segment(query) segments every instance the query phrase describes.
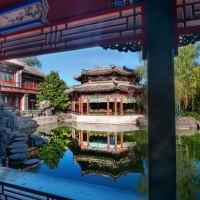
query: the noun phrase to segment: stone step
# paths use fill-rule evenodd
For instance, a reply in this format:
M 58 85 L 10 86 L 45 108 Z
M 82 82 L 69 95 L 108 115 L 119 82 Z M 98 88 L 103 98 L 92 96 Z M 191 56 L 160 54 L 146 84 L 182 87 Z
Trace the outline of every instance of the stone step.
M 28 147 L 27 144 L 21 143 L 19 144 L 12 144 L 8 146 L 7 145 L 7 149 L 11 149 L 22 148 L 27 148 Z

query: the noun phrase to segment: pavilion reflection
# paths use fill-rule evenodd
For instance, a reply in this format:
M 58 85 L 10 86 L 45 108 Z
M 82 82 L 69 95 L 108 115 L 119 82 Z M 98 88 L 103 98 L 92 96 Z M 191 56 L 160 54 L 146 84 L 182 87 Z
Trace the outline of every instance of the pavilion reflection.
M 144 173 L 143 160 L 146 156 L 146 146 L 145 142 L 141 142 L 140 137 L 140 132 L 128 131 L 122 132 L 124 131 L 116 132 L 108 131 L 104 132 L 100 131 L 80 130 L 77 130 L 74 128 L 72 128 L 72 135 L 71 133 L 72 141 L 68 147 L 72 151 L 73 155 L 73 162 L 78 164 L 80 166 L 83 176 L 91 174 L 95 174 L 100 175 L 112 177 L 116 181 L 121 175 L 125 175 L 129 173 Z

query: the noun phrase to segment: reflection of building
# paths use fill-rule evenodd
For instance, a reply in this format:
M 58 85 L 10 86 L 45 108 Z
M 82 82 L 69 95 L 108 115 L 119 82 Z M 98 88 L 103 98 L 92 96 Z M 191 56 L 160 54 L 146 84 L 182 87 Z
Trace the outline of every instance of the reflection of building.
M 77 131 L 79 130 L 72 129 L 72 144 L 68 146 L 74 155 L 74 162 L 79 164 L 81 168 L 83 175 L 90 174 L 100 174 L 105 176 L 109 176 L 116 180 L 120 176 L 131 172 L 135 172 L 140 173 L 144 171 L 142 161 L 140 144 L 137 141 L 133 136 L 133 132 L 114 132 L 116 133 L 109 132 L 83 131 L 84 130 Z
M 122 68 L 114 66 L 107 67 L 96 67 L 90 70 L 83 70 L 81 74 L 75 77 L 76 80 L 81 82 L 81 85 L 75 86 L 65 91 L 71 99 L 72 103 L 72 112 L 75 114 L 73 120 L 79 122 L 99 122 L 104 119 L 101 117 L 96 119 L 90 116 L 97 116 L 102 115 L 107 117 L 110 116 L 109 120 L 106 119 L 105 122 L 109 123 L 113 123 L 112 116 L 115 116 L 115 120 L 123 121 L 123 117 L 135 114 L 140 114 L 142 111 L 142 101 L 141 97 L 142 91 L 142 87 L 138 82 L 136 74 L 134 70 L 131 70 L 125 67 Z M 129 118 L 124 118 L 126 122 L 129 122 Z M 116 116 L 122 117 L 117 119 Z
M 35 99 L 36 95 L 39 94 L 38 84 L 44 80 L 44 74 L 36 68 L 28 66 L 15 60 L 9 60 L 5 61 L 1 61 L 0 64 L 0 80 L 2 95 L 4 103 L 4 107 L 7 108 L 12 109 L 25 110 L 32 109 L 32 101 L 33 103 L 33 107 L 34 109 Z

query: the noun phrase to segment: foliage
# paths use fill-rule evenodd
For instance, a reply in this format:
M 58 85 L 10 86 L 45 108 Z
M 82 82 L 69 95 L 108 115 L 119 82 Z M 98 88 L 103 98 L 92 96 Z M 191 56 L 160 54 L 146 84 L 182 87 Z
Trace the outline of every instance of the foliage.
M 17 60 L 26 64 L 26 65 L 35 67 L 39 69 L 43 68 L 42 67 L 42 64 L 38 57 L 36 56 L 34 56 L 32 57 L 21 58 Z
M 71 130 L 69 127 L 63 126 L 65 127 L 60 127 L 51 131 L 53 135 L 50 139 L 50 141 L 42 146 L 39 150 L 39 158 L 43 160 L 46 165 L 52 169 L 57 168 L 59 164 L 60 158 L 61 160 L 66 150 L 67 143 L 70 142 L 66 139 L 71 135 Z
M 190 116 L 194 118 L 195 118 L 195 119 L 200 121 L 200 113 L 194 112 L 189 112 L 185 113 L 186 116 Z
M 189 136 L 181 136 L 179 144 L 177 146 L 177 154 L 176 152 L 177 158 L 177 200 L 196 200 L 197 198 L 197 194 L 200 188 L 200 176 L 197 163 L 200 159 L 200 135 L 196 134 L 197 135 Z M 142 174 L 137 183 L 137 187 L 138 191 L 139 191 L 147 196 L 148 194 L 148 172 L 147 172 L 143 174 Z
M 200 75 L 200 68 L 195 60 L 199 57 L 200 53 L 200 49 L 199 45 L 188 45 L 188 46 L 180 48 L 179 49 L 179 53 L 177 58 L 175 58 L 175 84 L 176 98 L 176 102 L 180 102 L 182 103 L 182 107 L 184 111 L 190 111 L 194 110 L 195 100 L 200 83 L 199 81 Z
M 185 200 L 189 199 L 192 200 L 196 200 L 197 198 L 197 192 L 199 191 L 200 187 L 200 177 L 197 163 L 194 161 L 199 161 L 200 157 L 200 136 L 197 134 L 190 136 L 181 136 L 180 141 L 181 139 L 181 145 L 177 145 L 177 194 L 178 200 Z
M 67 94 L 64 93 L 64 90 L 68 88 L 68 87 L 64 81 L 60 79 L 58 72 L 52 71 L 45 77 L 44 82 L 40 83 L 39 86 L 40 91 L 41 91 L 39 95 L 37 95 L 37 104 L 39 107 L 39 103 L 44 100 L 49 100 L 54 108 L 54 111 L 56 112 L 63 111 L 61 110 L 65 111 L 69 109 L 69 104 L 70 104 L 68 100 Z

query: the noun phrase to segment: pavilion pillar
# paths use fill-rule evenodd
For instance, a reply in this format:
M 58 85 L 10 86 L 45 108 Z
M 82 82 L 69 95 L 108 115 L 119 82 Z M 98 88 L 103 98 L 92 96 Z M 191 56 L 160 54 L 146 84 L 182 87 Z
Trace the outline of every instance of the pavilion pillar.
M 175 103 L 174 92 L 174 64 L 173 51 L 174 47 L 173 28 L 175 27 L 173 23 L 173 7 L 177 1 L 171 0 L 162 1 L 158 0 L 146 0 L 147 10 L 147 30 L 148 48 L 147 50 L 148 66 L 148 137 L 149 178 L 149 200 L 176 200 L 176 149 L 175 126 L 175 108 L 174 101 Z
M 107 99 L 107 115 L 110 115 L 110 96 L 108 94 Z
M 83 99 L 81 95 L 79 98 L 79 112 L 81 116 L 83 113 Z
M 75 139 L 75 129 L 73 127 L 72 132 L 72 139 Z
M 107 136 L 107 151 L 110 152 L 110 133 L 108 131 Z
M 121 95 L 120 96 L 120 115 L 123 116 L 124 115 L 123 110 L 123 97 L 125 96 Z
M 124 144 L 123 137 L 123 132 L 121 132 L 120 139 L 121 148 L 121 152 L 125 151 L 124 150 L 124 147 L 123 142 Z
M 114 153 L 117 153 L 117 132 L 115 132 L 114 135 Z
M 114 98 L 114 115 L 117 116 L 117 95 L 115 93 Z
M 89 108 L 89 96 L 87 95 L 86 99 L 87 97 L 87 115 L 90 115 Z

